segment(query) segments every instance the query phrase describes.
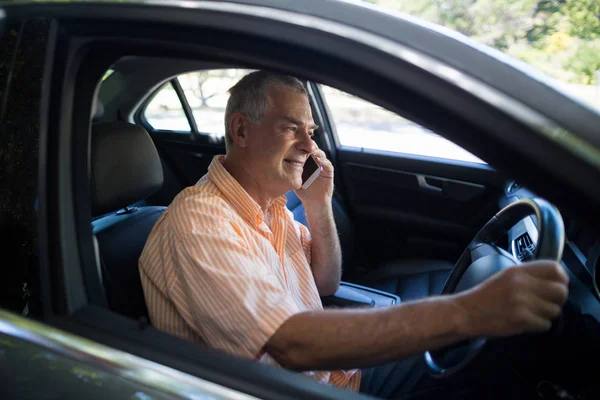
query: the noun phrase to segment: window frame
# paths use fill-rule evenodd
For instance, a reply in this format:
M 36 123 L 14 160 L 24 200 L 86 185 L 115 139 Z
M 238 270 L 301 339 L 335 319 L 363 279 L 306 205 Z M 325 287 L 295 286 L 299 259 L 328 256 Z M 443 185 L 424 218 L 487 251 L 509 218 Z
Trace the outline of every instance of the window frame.
M 181 86 L 174 83 L 175 77 L 167 80 L 159 84 L 156 89 L 152 91 L 140 105 L 134 115 L 134 121 L 140 124 L 149 132 L 161 134 L 172 134 L 185 137 L 186 136 L 194 137 L 198 134 L 195 122 L 188 112 L 182 100 Z M 190 127 L 189 131 L 157 129 L 152 126 L 146 117 L 146 111 L 148 106 L 154 99 L 167 85 L 171 85 L 176 93 L 182 109 Z M 189 110 L 189 104 L 187 104 L 187 99 L 185 102 Z
M 187 135 L 190 142 L 197 142 L 209 144 L 225 145 L 225 137 L 215 136 L 215 132 L 210 132 L 199 129 L 194 114 L 184 90 L 179 81 L 180 76 L 198 72 L 209 71 L 223 69 L 231 69 L 223 67 L 221 68 L 214 68 L 198 69 L 190 71 L 182 72 L 162 82 L 142 101 L 133 114 L 133 120 L 143 126 L 149 133 L 163 135 L 176 134 L 179 140 Z M 189 125 L 192 131 L 182 131 L 159 129 L 154 128 L 147 119 L 145 115 L 147 108 L 157 94 L 170 82 L 177 95 L 180 102 Z M 244 68 L 234 68 L 238 70 Z

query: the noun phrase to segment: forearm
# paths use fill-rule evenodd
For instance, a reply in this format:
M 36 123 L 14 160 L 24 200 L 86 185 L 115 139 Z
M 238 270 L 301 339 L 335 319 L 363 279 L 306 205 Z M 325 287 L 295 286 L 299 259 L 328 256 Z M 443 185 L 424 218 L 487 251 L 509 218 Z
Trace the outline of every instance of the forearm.
M 323 296 L 332 294 L 338 289 L 341 277 L 341 252 L 339 239 L 333 215 L 331 204 L 326 205 L 328 206 L 312 208 L 305 208 L 312 239 L 311 248 L 311 266 L 317 287 L 320 295 Z
M 362 368 L 378 365 L 419 354 L 429 349 L 433 349 L 468 338 L 463 308 L 451 297 L 435 297 L 388 308 L 361 310 L 353 309 L 316 311 L 295 315 L 285 322 L 267 344 L 266 349 L 282 366 L 295 370 L 323 370 Z

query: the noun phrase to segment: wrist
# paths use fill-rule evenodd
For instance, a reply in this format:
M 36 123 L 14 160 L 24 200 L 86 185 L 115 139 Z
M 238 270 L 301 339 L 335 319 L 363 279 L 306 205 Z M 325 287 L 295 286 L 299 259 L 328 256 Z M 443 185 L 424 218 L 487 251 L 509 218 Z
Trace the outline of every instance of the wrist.
M 325 199 L 317 201 L 302 201 L 307 217 L 311 216 L 315 216 L 321 218 L 324 216 L 333 215 L 332 208 L 332 201 L 331 197 Z
M 454 311 L 452 314 L 452 320 L 456 330 L 460 336 L 468 339 L 473 338 L 478 336 L 477 327 L 473 320 L 473 312 L 471 304 L 473 300 L 472 298 L 472 294 L 464 293 L 460 293 L 449 297 L 450 301 L 453 306 Z

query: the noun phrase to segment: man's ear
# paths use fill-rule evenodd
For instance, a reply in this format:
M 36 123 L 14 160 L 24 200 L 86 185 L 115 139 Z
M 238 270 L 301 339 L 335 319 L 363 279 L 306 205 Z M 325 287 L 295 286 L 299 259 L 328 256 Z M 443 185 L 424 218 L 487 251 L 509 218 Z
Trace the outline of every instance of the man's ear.
M 230 134 L 233 142 L 238 146 L 242 148 L 247 147 L 247 120 L 243 114 L 239 112 L 232 114 L 230 121 Z

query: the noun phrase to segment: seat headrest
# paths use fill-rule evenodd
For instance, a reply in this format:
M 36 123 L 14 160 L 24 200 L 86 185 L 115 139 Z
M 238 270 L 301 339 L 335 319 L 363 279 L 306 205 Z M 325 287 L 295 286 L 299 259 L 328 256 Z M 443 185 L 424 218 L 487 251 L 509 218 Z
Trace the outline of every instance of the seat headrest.
M 105 122 L 92 124 L 91 169 L 92 210 L 94 217 L 119 210 L 147 197 L 157 191 L 163 185 L 163 171 L 159 155 L 153 142 L 146 130 L 138 125 L 125 122 Z

